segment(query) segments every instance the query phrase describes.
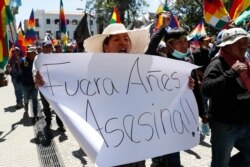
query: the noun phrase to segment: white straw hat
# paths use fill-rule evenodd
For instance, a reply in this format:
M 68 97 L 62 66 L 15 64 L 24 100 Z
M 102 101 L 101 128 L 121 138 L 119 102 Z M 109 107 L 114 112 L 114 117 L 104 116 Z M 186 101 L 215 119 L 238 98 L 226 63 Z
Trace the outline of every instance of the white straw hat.
M 27 52 L 29 53 L 33 52 L 37 54 L 38 54 L 37 51 L 36 47 L 32 47 L 34 46 L 30 47 L 29 47 Z
M 21 51 L 20 50 L 20 48 L 16 46 L 14 49 L 15 50 Z
M 128 34 L 131 41 L 131 48 L 130 53 L 145 53 L 148 47 L 150 39 L 149 34 L 149 32 L 145 29 L 139 29 L 131 30 L 127 30 L 123 24 L 119 23 L 115 23 L 108 25 L 101 34 L 97 34 L 86 39 L 83 44 L 86 51 L 87 52 L 103 52 L 103 43 L 104 39 L 110 35 L 120 34 L 122 33 L 126 33 Z
M 224 46 L 232 44 L 243 38 L 250 38 L 247 36 L 247 32 L 244 29 L 240 28 L 231 28 L 226 30 L 225 30 L 222 35 L 221 39 L 221 43 L 218 45 L 216 46 L 220 47 L 224 47 Z

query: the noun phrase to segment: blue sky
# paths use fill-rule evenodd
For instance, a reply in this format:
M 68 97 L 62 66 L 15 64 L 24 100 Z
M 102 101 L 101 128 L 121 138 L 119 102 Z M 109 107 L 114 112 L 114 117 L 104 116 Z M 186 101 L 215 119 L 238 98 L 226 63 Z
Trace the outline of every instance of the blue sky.
M 16 15 L 16 22 L 18 25 L 21 20 L 23 22 L 24 19 L 29 19 L 32 8 L 33 8 L 35 12 L 36 9 L 43 9 L 46 11 L 58 11 L 59 13 L 60 1 L 61 0 L 22 0 L 22 5 L 19 9 L 19 14 Z M 75 12 L 77 13 L 81 13 L 81 11 L 77 11 L 76 8 L 84 8 L 85 6 L 85 0 L 63 0 L 64 12 L 67 13 Z M 147 1 L 150 6 L 148 9 L 148 11 L 152 12 L 156 12 L 157 8 L 162 1 L 165 1 L 163 0 L 147 0 Z

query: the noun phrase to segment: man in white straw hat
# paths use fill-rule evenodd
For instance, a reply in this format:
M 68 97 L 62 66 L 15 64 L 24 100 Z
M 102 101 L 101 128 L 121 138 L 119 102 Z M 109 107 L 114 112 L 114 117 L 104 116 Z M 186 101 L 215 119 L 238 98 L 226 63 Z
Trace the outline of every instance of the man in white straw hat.
M 211 167 L 220 167 L 235 166 L 239 167 L 244 166 L 250 166 L 250 62 L 245 56 L 247 51 L 249 38 L 246 31 L 241 28 L 230 28 L 232 29 L 225 30 L 223 34 L 219 45 L 220 49 L 216 57 L 209 64 L 205 72 L 202 88 L 202 90 L 206 96 L 210 98 L 209 107 L 209 116 L 210 114 L 209 122 L 211 130 L 212 158 Z M 233 147 L 237 148 L 239 151 L 237 154 L 230 158 Z
M 85 40 L 84 43 L 84 47 L 87 53 L 88 52 L 96 52 L 115 53 L 145 53 L 148 47 L 150 38 L 149 36 L 149 32 L 145 29 L 143 29 L 127 30 L 123 24 L 119 23 L 115 23 L 107 26 L 104 30 L 102 34 L 98 34 L 90 37 Z M 145 167 L 145 161 L 142 161 L 133 163 L 129 164 L 125 164 L 118 167 Z
M 148 47 L 149 41 L 150 40 L 148 31 L 145 29 L 143 29 L 127 30 L 123 24 L 119 23 L 113 23 L 115 24 L 111 24 L 105 28 L 102 34 L 97 34 L 88 38 L 84 41 L 84 47 L 87 53 L 88 52 L 104 52 L 123 53 L 145 53 Z
M 104 53 L 102 52 L 111 53 L 143 53 L 147 50 L 149 42 L 149 35 L 148 31 L 144 29 L 128 30 L 127 30 L 123 24 L 117 23 L 113 23 L 115 24 L 111 24 L 105 28 L 102 34 L 97 34 L 88 38 L 84 41 L 84 47 L 87 53 L 88 52 L 95 52 Z M 141 161 L 135 163 L 122 165 L 122 167 L 145 167 L 145 161 Z M 41 75 L 40 75 L 38 71 L 35 76 L 35 81 L 37 86 L 43 86 L 44 82 Z
M 145 29 L 143 29 L 127 30 L 123 24 L 119 23 L 115 23 L 107 26 L 102 33 L 103 34 L 97 34 L 88 38 L 84 41 L 84 47 L 86 51 L 86 52 L 113 53 L 145 53 L 147 50 L 149 43 L 150 38 L 149 36 L 149 32 Z M 144 160 L 142 161 L 129 164 L 125 164 L 118 167 L 145 167 L 145 162 Z M 43 86 L 44 82 L 41 75 L 37 74 L 36 77 L 36 82 L 38 86 Z M 194 82 L 191 79 L 188 86 L 193 87 Z

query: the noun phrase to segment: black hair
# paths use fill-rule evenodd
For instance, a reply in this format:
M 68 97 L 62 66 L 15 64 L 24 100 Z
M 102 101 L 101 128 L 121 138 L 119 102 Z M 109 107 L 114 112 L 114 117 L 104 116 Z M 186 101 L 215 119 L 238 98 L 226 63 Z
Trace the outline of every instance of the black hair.
M 177 28 L 169 30 L 167 34 L 163 37 L 163 41 L 165 42 L 169 42 L 175 39 L 179 39 L 180 37 L 185 36 L 187 35 L 186 31 L 182 28 Z
M 105 52 L 104 47 L 106 45 L 108 45 L 110 38 L 111 40 L 112 35 L 110 35 L 106 37 L 103 42 L 102 49 L 103 47 L 103 52 Z

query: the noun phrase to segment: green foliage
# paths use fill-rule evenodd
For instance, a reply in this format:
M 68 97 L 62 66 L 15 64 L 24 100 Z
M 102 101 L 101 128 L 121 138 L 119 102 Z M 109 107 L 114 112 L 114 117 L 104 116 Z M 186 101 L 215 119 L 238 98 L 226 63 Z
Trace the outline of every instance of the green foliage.
M 178 15 L 181 21 L 181 26 L 185 28 L 186 30 L 191 31 L 198 23 L 203 17 L 203 13 L 202 2 L 203 4 L 202 0 L 177 0 L 175 5 L 172 10 L 174 14 Z
M 141 10 L 145 8 L 143 7 L 148 7 L 146 0 L 102 0 L 98 0 L 94 1 L 95 3 L 93 4 L 93 0 L 87 0 L 86 5 L 87 3 L 86 7 L 87 9 L 94 8 L 96 12 L 97 19 L 97 23 L 100 24 L 101 27 L 106 26 L 109 22 L 112 16 L 114 6 L 116 6 L 118 9 L 122 23 L 123 23 L 126 25 L 127 25 L 143 11 Z
M 190 31 L 196 26 L 201 19 L 204 19 L 203 12 L 203 0 L 177 0 L 175 5 L 172 10 L 173 10 L 174 13 L 179 15 L 181 20 L 181 26 Z M 213 35 L 220 31 L 212 27 L 204 22 L 205 28 L 208 35 Z M 228 11 L 229 11 L 230 8 L 232 4 L 232 0 L 223 0 L 223 2 Z

